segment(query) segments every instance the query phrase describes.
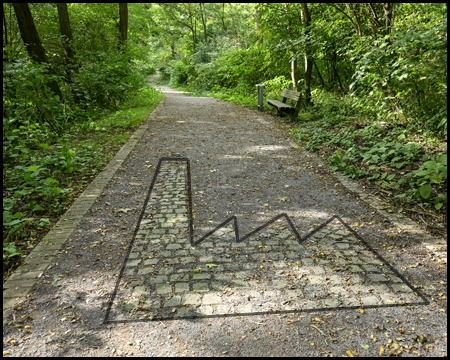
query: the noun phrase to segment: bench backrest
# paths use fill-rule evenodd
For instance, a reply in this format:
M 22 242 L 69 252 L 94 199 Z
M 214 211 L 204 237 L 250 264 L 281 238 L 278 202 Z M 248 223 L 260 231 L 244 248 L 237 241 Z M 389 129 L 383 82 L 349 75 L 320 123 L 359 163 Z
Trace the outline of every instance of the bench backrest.
M 296 102 L 300 99 L 301 95 L 301 93 L 295 91 L 284 89 L 283 89 L 281 93 L 281 96 L 284 98 L 288 98 L 293 100 Z M 285 101 L 284 99 L 283 102 Z

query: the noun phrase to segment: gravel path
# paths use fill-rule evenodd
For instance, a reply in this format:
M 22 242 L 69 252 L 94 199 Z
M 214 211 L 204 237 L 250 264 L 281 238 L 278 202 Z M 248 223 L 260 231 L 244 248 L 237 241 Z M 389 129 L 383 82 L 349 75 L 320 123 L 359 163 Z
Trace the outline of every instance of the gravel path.
M 39 278 L 34 290 L 8 316 L 3 331 L 3 347 L 8 356 L 327 356 L 355 355 L 366 356 L 406 354 L 432 356 L 446 354 L 447 310 L 446 260 L 426 249 L 419 238 L 403 233 L 345 188 L 313 157 L 293 147 L 278 118 L 211 98 L 190 97 L 163 86 L 167 96 L 148 120 L 149 129 L 140 140 L 54 259 L 52 265 Z

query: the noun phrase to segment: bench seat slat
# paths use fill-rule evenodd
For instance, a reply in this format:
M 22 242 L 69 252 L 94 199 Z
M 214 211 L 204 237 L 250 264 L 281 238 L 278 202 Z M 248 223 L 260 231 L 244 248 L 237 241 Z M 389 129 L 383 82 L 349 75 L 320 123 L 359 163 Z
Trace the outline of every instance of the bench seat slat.
M 278 108 L 294 108 L 294 107 L 277 100 L 275 100 L 267 99 L 267 102 L 272 105 Z

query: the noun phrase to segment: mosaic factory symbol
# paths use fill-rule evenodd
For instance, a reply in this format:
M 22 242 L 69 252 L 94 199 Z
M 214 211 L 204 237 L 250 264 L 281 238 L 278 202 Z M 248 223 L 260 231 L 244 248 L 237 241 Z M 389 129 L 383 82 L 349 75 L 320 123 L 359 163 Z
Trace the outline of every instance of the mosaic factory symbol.
M 240 237 L 237 218 L 233 216 L 199 239 L 194 242 L 189 158 L 162 158 L 159 162 L 134 235 L 105 316 L 105 323 L 201 317 L 226 316 L 358 308 L 395 306 L 409 304 L 428 304 L 427 299 L 375 251 L 338 216 L 334 216 L 301 239 L 287 213 L 280 214 L 245 236 Z

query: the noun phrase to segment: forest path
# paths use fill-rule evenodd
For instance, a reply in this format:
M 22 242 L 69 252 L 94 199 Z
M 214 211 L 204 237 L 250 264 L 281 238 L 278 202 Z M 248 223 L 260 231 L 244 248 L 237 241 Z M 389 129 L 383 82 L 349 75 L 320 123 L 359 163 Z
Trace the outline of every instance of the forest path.
M 388 351 L 417 351 L 432 355 L 419 346 L 419 341 L 434 342 L 434 354 L 446 352 L 446 322 L 438 293 L 446 292 L 445 267 L 433 260 L 420 239 L 399 231 L 335 179 L 317 159 L 296 147 L 285 133 L 278 118 L 212 98 L 190 97 L 169 87 L 161 87 L 166 96 L 143 126 L 142 134 L 126 158 L 52 260 L 51 267 L 41 271 L 36 285 L 27 298 L 4 316 L 4 351 L 13 356 L 216 356 L 315 356 L 356 354 L 378 356 L 381 345 Z M 423 293 L 432 304 L 425 306 Z

